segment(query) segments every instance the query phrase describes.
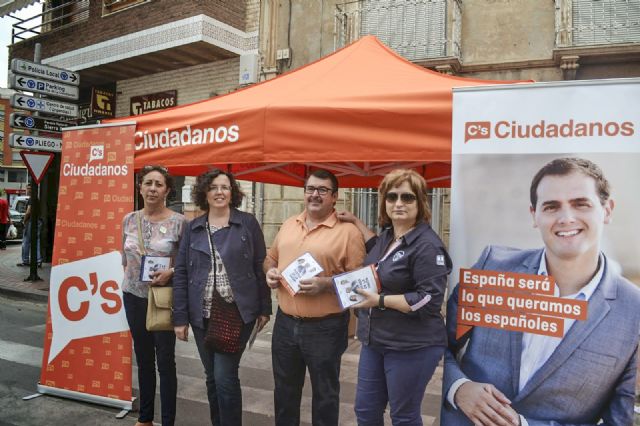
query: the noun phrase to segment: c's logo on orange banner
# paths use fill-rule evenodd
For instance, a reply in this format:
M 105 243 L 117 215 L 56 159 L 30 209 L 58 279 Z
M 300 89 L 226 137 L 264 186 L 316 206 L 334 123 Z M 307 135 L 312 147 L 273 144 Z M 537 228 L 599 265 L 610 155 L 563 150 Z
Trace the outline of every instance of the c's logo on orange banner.
M 104 158 L 104 145 L 95 145 L 97 146 L 92 146 L 90 149 L 90 155 L 89 162 L 96 160 L 100 160 Z
M 80 276 L 72 276 L 65 279 L 60 286 L 58 297 L 58 302 L 61 313 L 68 321 L 80 321 L 85 318 L 89 311 L 89 301 L 82 301 L 77 309 L 72 309 L 69 304 L 69 293 L 73 288 L 80 292 L 85 292 L 90 290 L 87 284 Z M 118 294 L 119 284 L 112 280 L 106 281 L 98 286 L 98 278 L 96 273 L 90 273 L 89 277 L 92 297 L 99 290 L 100 296 L 106 301 L 99 305 L 103 311 L 108 314 L 116 314 L 122 307 L 122 300 Z
M 52 330 L 52 340 L 48 360 L 48 364 L 73 340 L 129 330 L 123 308 L 121 285 L 124 277 L 120 252 L 114 252 L 55 266 L 51 273 L 51 294 L 57 294 L 56 298 L 51 298 L 50 303 Z
M 491 122 L 487 121 L 482 121 L 480 122 L 469 122 L 465 123 L 465 143 L 472 139 L 487 139 L 491 137 Z

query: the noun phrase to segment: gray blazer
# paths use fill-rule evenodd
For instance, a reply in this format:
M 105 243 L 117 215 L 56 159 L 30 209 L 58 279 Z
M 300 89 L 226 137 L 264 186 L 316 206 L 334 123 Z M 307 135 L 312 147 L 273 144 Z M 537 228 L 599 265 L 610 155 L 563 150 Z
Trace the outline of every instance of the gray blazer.
M 522 390 L 518 392 L 522 341 L 522 333 L 488 328 L 474 327 L 465 353 L 460 363 L 456 361 L 455 354 L 461 342 L 455 340 L 458 293 L 456 288 L 448 301 L 447 324 L 449 347 L 445 354 L 443 389 L 442 426 L 473 425 L 461 411 L 454 409 L 446 399 L 447 391 L 456 380 L 465 377 L 473 381 L 493 384 L 511 400 L 513 409 L 526 418 L 530 426 L 547 425 L 595 425 L 601 419 L 606 426 L 632 426 L 636 378 L 637 356 L 640 331 L 640 289 L 613 271 L 605 257 L 604 276 L 589 301 L 587 321 L 576 321 L 549 359 L 531 378 Z M 523 250 L 488 246 L 472 269 L 481 269 L 536 274 L 543 250 Z

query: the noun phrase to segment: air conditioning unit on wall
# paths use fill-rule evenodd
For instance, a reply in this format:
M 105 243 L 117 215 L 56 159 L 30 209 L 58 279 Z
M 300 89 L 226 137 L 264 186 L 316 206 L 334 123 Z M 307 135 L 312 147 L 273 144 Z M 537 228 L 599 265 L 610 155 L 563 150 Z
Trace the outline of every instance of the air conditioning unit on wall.
M 258 81 L 259 61 L 259 55 L 255 53 L 251 53 L 249 54 L 244 54 L 240 56 L 239 77 L 239 84 L 243 85 L 255 83 Z

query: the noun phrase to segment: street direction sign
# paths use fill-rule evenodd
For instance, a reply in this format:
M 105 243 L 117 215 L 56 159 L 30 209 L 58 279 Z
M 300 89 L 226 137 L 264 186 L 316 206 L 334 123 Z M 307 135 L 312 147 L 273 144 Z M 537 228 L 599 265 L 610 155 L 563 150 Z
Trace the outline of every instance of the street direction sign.
M 78 106 L 74 104 L 48 99 L 37 98 L 20 94 L 13 94 L 11 98 L 11 106 L 15 108 L 41 112 L 49 114 L 72 117 L 77 119 L 78 113 Z
M 33 117 L 26 114 L 14 113 L 10 113 L 10 127 L 35 131 L 40 131 L 56 133 L 61 133 L 63 128 L 72 126 L 75 124 L 41 117 Z
M 20 151 L 20 154 L 30 174 L 37 184 L 40 183 L 53 159 L 55 154 L 32 151 Z
M 10 88 L 32 92 L 45 94 L 50 96 L 67 99 L 76 100 L 79 98 L 79 87 L 51 81 L 15 74 L 11 74 L 9 77 L 9 84 Z
M 10 136 L 10 146 L 15 148 L 54 152 L 61 152 L 62 148 L 62 139 L 36 136 L 27 136 L 25 135 L 12 133 Z
M 11 62 L 11 71 L 16 73 L 29 75 L 72 85 L 78 86 L 80 82 L 80 78 L 79 74 L 72 71 L 62 69 L 35 63 L 32 62 L 14 58 Z

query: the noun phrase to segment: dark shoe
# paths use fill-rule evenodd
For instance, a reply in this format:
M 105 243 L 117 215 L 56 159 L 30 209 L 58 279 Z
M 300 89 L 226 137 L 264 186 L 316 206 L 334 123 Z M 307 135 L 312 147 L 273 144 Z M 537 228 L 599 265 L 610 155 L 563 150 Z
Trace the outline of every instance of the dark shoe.
M 17 263 L 16 266 L 27 267 L 31 265 L 29 263 L 21 262 L 22 263 Z

